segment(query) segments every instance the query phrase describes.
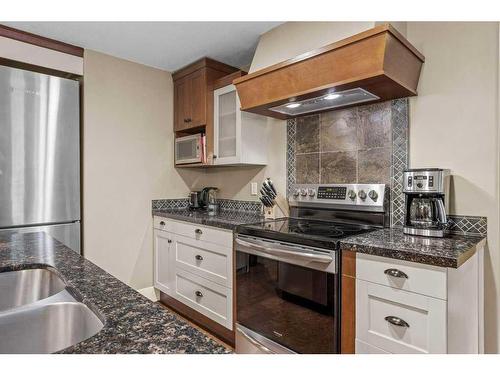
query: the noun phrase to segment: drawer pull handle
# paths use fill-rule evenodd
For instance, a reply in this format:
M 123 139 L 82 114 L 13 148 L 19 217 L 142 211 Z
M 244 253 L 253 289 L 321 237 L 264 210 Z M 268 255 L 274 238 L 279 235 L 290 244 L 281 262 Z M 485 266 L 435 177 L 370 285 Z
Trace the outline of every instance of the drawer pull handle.
M 197 260 L 202 261 L 203 259 L 204 258 L 200 255 L 196 255 L 195 258 Z
M 410 327 L 408 323 L 402 319 L 394 316 L 389 316 L 385 317 L 385 320 L 391 324 L 396 326 L 409 328 Z
M 201 229 L 195 229 L 195 234 L 201 235 L 203 233 Z
M 197 297 L 203 297 L 203 293 L 200 291 L 196 291 L 195 294 Z
M 165 226 L 166 223 L 164 221 L 160 221 L 160 223 L 158 223 L 162 226 Z
M 408 279 L 408 277 L 406 273 L 397 269 L 387 269 L 383 272 L 387 275 L 394 277 L 400 278 L 404 278 Z

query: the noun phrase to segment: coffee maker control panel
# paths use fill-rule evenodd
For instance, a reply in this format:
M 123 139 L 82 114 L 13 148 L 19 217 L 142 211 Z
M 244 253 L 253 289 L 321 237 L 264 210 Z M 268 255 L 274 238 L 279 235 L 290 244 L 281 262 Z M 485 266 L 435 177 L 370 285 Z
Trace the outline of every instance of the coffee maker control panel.
M 436 169 L 411 169 L 404 171 L 403 178 L 403 192 L 408 193 L 436 193 L 445 194 L 446 186 L 449 182 L 449 170 L 434 168 Z

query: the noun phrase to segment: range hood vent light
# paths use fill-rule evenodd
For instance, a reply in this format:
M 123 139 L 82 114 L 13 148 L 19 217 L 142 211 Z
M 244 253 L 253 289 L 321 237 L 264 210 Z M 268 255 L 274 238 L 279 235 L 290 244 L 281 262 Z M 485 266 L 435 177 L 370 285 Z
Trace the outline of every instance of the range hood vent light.
M 270 111 L 276 112 L 290 116 L 297 116 L 309 113 L 327 110 L 346 106 L 380 99 L 379 97 L 361 88 L 356 88 L 332 93 L 313 98 L 300 101 L 286 103 L 279 106 L 269 108 Z

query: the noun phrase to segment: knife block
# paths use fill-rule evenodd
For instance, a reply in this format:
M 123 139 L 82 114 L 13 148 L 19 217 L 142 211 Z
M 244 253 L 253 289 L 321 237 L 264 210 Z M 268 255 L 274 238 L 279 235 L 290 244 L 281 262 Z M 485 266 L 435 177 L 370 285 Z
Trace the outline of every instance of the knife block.
M 265 219 L 277 219 L 289 216 L 289 206 L 287 201 L 282 195 L 278 193 L 277 197 L 275 198 L 273 207 L 264 207 L 264 213 Z

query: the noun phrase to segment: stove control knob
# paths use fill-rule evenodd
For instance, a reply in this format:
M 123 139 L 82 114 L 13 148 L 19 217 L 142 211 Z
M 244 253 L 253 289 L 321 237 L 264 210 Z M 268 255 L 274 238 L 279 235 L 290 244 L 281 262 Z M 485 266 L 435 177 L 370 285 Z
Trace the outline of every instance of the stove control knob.
M 308 188 L 308 195 L 311 197 L 315 196 L 316 192 L 315 189 L 310 188 L 309 190 Z
M 359 198 L 363 200 L 365 200 L 367 196 L 365 192 L 363 191 L 365 190 L 360 190 L 358 193 Z
M 376 201 L 378 197 L 378 193 L 374 190 L 370 190 L 368 194 L 369 197 L 374 201 Z
M 349 190 L 348 195 L 348 196 L 351 200 L 355 200 L 356 196 L 356 192 L 353 190 Z
M 305 197 L 306 195 L 307 197 L 307 190 L 303 188 L 303 189 L 300 190 L 300 195 Z
M 300 189 L 295 189 L 293 193 L 294 198 L 295 197 L 298 197 L 300 193 Z

